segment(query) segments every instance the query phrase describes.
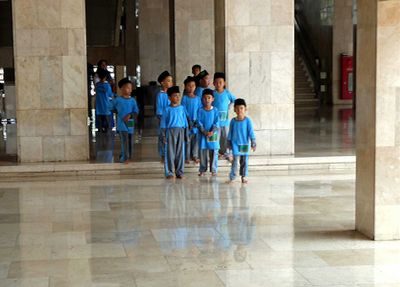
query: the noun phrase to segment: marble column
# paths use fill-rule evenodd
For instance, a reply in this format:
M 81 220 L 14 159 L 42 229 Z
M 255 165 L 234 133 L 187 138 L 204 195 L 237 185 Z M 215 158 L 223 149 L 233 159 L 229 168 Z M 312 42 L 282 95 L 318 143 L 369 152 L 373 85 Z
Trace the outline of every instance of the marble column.
M 191 74 L 191 67 L 195 64 L 199 64 L 212 75 L 215 70 L 215 41 L 214 36 L 215 32 L 214 19 L 214 0 L 175 0 L 175 9 L 174 13 L 175 17 L 175 40 L 174 44 L 175 48 L 175 74 L 176 83 L 182 86 L 185 78 Z
M 353 55 L 353 44 L 354 46 L 353 37 L 353 0 L 335 0 L 334 5 L 333 34 L 332 49 L 332 90 L 333 104 L 352 104 L 352 100 L 344 100 L 340 99 L 341 93 L 341 74 L 340 55 L 343 53 L 349 55 Z
M 87 98 L 85 5 L 83 0 L 72 0 L 68 1 L 54 0 L 33 0 L 25 1 L 15 0 L 12 2 L 13 10 L 14 56 L 16 79 L 18 156 L 20 162 L 64 161 L 87 160 L 89 155 L 88 146 L 87 107 Z
M 225 0 L 226 44 L 225 48 L 226 60 L 227 88 L 237 97 L 246 99 L 248 106 L 248 113 L 254 122 L 258 144 L 258 155 L 285 155 L 294 153 L 294 6 L 294 0 L 275 1 L 271 0 Z
M 400 239 L 400 197 L 399 193 L 400 175 L 400 75 L 399 71 L 400 63 L 400 52 L 398 48 L 400 41 L 400 1 L 392 0 L 385 1 L 371 0 L 358 0 L 357 77 L 357 176 L 356 185 L 356 229 L 371 238 L 377 240 L 387 240 Z

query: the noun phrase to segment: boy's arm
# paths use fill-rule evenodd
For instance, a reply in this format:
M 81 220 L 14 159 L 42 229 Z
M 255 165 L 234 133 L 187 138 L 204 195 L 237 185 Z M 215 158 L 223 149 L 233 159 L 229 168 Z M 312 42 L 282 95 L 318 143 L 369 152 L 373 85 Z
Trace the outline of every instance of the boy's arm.
M 212 128 L 212 130 L 210 131 L 214 132 L 218 131 L 220 125 L 219 122 L 219 114 L 217 110 L 214 115 L 214 120 Z
M 230 149 L 232 149 L 232 134 L 233 122 L 233 118 L 230 122 L 228 135 L 227 138 L 227 147 Z
M 252 122 L 249 118 L 248 123 L 249 123 L 248 126 L 248 133 L 251 143 L 251 148 L 255 151 L 257 145 L 256 144 L 256 140 L 254 131 Z

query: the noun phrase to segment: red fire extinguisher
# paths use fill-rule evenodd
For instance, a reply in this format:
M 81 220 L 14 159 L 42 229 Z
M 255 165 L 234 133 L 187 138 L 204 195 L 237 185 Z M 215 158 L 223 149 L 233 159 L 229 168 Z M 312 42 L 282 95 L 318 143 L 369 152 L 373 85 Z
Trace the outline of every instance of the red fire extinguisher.
M 353 92 L 354 94 L 353 83 L 354 78 L 353 69 L 353 56 L 350 56 L 345 54 L 341 54 L 341 99 L 349 99 L 349 100 L 353 99 Z

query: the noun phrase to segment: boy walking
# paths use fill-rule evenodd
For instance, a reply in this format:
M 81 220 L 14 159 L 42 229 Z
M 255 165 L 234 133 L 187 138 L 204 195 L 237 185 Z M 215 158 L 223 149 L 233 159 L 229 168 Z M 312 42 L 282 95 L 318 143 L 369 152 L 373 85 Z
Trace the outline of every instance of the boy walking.
M 186 148 L 186 163 L 190 163 L 190 160 L 192 160 L 196 163 L 199 163 L 199 152 L 198 129 L 194 126 L 197 119 L 198 112 L 201 107 L 201 98 L 197 97 L 194 92 L 195 92 L 196 86 L 195 82 L 195 78 L 191 77 L 187 77 L 184 82 L 185 86 L 185 94 L 182 99 L 181 103 L 184 107 L 186 111 L 188 118 L 190 131 L 189 134 L 190 139 L 187 143 Z
M 158 79 L 157 79 L 161 86 L 161 90 L 159 92 L 156 97 L 156 115 L 160 125 L 165 108 L 170 105 L 170 102 L 167 93 L 168 88 L 172 87 L 173 81 L 171 74 L 167 71 L 164 71 L 159 75 Z M 161 162 L 164 162 L 164 153 L 165 155 L 164 145 L 162 142 L 161 132 L 159 127 L 158 132 L 159 137 L 158 146 L 159 154 L 161 158 Z
M 214 74 L 214 84 L 215 88 L 214 95 L 215 99 L 213 104 L 219 112 L 220 126 L 220 148 L 219 152 L 221 157 L 225 157 L 226 159 L 230 159 L 230 156 L 228 152 L 227 145 L 227 138 L 229 122 L 229 111 L 230 105 L 234 103 L 236 97 L 230 93 L 229 90 L 225 89 L 225 74 L 218 72 Z
M 238 160 L 240 163 L 240 174 L 242 183 L 247 183 L 248 181 L 246 177 L 248 176 L 248 162 L 249 152 L 251 148 L 254 152 L 256 149 L 256 141 L 252 122 L 250 118 L 246 116 L 247 107 L 244 99 L 237 99 L 234 103 L 234 110 L 237 116 L 231 120 L 229 129 L 228 138 L 228 147 L 232 150 L 233 154 L 233 160 L 229 177 L 231 183 L 236 179 L 237 172 Z
M 107 132 L 109 127 L 111 112 L 110 114 L 109 106 L 113 95 L 110 84 L 107 81 L 107 75 L 105 71 L 100 68 L 97 72 L 98 78 L 99 76 L 100 81 L 96 83 L 95 87 L 96 97 L 96 116 L 98 124 L 98 127 L 101 132 Z
M 210 165 L 210 171 L 212 174 L 212 176 L 216 176 L 218 168 L 218 151 L 220 147 L 218 135 L 219 125 L 219 115 L 218 111 L 212 104 L 214 100 L 213 91 L 209 89 L 205 89 L 202 96 L 203 106 L 198 112 L 197 123 L 200 133 L 199 132 L 200 150 L 200 161 L 199 176 L 203 176 L 207 170 L 208 161 Z
M 121 153 L 119 159 L 121 163 L 127 162 L 132 156 L 134 127 L 134 123 L 139 111 L 136 101 L 131 95 L 133 86 L 132 82 L 128 78 L 124 78 L 118 82 L 118 86 L 120 89 L 121 95 L 116 97 L 112 102 L 111 110 L 116 111 L 117 113 L 117 131 L 120 135 L 121 147 Z
M 168 96 L 171 103 L 164 111 L 161 120 L 161 133 L 163 141 L 165 145 L 165 160 L 164 164 L 165 170 L 165 175 L 167 179 L 173 179 L 175 174 L 177 178 L 182 179 L 184 175 L 185 147 L 187 139 L 187 133 L 188 123 L 185 108 L 179 104 L 180 100 L 180 92 L 178 86 L 173 86 L 167 90 Z

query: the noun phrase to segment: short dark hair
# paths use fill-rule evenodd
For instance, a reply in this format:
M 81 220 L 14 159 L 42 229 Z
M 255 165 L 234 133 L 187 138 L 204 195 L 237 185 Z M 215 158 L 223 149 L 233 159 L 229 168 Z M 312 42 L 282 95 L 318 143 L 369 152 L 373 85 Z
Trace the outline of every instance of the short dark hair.
M 239 98 L 235 100 L 234 103 L 234 107 L 238 106 L 243 105 L 246 107 L 247 107 L 245 100 L 241 98 Z
M 118 87 L 121 88 L 126 84 L 128 84 L 128 83 L 132 85 L 134 84 L 129 80 L 130 79 L 126 77 L 126 78 L 121 79 L 118 83 Z
M 193 69 L 197 69 L 201 70 L 201 66 L 198 64 L 196 64 L 192 66 L 192 71 Z
M 185 85 L 191 82 L 195 82 L 196 84 L 196 80 L 195 77 L 188 76 L 184 81 L 184 85 Z
M 106 78 L 107 78 L 107 71 L 103 70 L 105 69 L 99 68 L 98 68 L 96 72 L 100 80 L 102 80 Z
M 213 90 L 209 89 L 204 89 L 202 93 L 202 97 L 206 95 L 211 95 L 213 98 L 214 96 Z

